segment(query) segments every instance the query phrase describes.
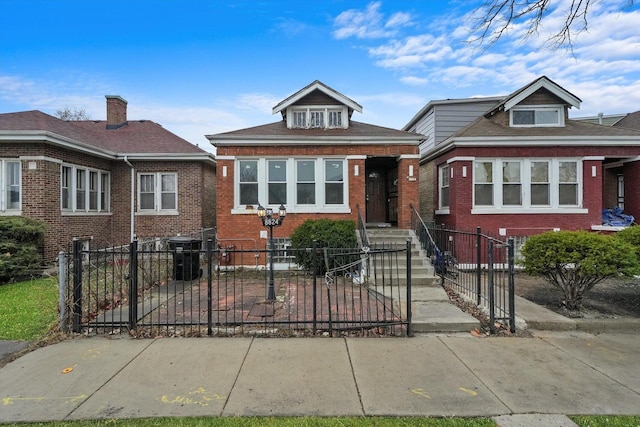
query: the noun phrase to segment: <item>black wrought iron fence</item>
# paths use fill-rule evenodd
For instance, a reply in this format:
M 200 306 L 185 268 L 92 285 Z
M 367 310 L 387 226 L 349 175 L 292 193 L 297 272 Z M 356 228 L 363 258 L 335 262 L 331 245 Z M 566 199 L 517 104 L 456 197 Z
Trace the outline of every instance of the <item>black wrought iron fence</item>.
M 69 293 L 69 326 L 74 332 L 93 333 L 128 333 L 138 336 L 174 335 L 183 336 L 222 335 L 251 335 L 286 336 L 347 334 L 360 335 L 405 335 L 410 333 L 410 304 L 406 304 L 408 294 L 410 299 L 410 262 L 399 266 L 398 258 L 404 255 L 410 260 L 410 251 L 403 249 L 374 250 L 317 248 L 287 249 L 287 256 L 279 257 L 274 272 L 275 299 L 267 300 L 270 277 L 268 266 L 256 265 L 256 259 L 274 255 L 276 250 L 236 247 L 219 248 L 211 238 L 202 244 L 198 239 L 185 238 L 165 245 L 143 245 L 136 241 L 125 247 L 98 250 L 85 247 L 80 241 L 74 241 L 73 249 L 66 263 L 69 267 L 66 274 Z M 312 254 L 314 265 L 323 266 L 319 269 L 304 269 L 295 263 L 297 250 Z
M 442 280 L 443 286 L 447 287 L 486 310 L 489 318 L 489 325 L 492 332 L 497 330 L 497 322 L 508 326 L 511 333 L 515 332 L 514 254 L 514 238 L 503 241 L 482 233 L 479 227 L 473 232 L 450 230 L 432 223 L 426 225 L 413 208 L 412 225 L 424 249 L 430 258 L 437 274 Z

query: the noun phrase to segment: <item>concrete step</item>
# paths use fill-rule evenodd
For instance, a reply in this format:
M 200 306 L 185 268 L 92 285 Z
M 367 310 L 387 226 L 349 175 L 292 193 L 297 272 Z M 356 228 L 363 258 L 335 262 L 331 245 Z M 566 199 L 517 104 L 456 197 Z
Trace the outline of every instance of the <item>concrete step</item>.
M 445 290 L 440 286 L 434 286 L 418 287 L 412 286 L 411 292 L 412 330 L 417 333 L 437 333 L 467 332 L 480 327 L 480 322 L 472 316 L 464 312 L 450 302 Z M 407 313 L 406 306 L 406 288 L 374 287 L 376 291 L 388 297 L 392 297 L 402 313 Z

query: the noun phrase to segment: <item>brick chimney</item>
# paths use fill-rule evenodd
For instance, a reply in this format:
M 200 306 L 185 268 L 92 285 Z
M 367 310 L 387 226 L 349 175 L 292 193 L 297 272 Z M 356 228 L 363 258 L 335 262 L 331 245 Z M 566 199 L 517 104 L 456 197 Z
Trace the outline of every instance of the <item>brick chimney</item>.
M 126 125 L 127 125 L 127 101 L 119 96 L 115 95 L 106 95 L 107 105 L 107 129 L 117 129 Z

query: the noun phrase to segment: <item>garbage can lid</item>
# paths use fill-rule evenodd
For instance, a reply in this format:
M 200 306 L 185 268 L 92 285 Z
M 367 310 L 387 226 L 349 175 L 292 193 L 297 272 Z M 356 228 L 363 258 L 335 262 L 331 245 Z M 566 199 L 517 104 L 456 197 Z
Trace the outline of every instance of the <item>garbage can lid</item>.
M 183 236 L 178 236 L 171 238 L 167 241 L 174 243 L 186 243 L 201 242 L 201 239 L 197 239 L 189 237 Z

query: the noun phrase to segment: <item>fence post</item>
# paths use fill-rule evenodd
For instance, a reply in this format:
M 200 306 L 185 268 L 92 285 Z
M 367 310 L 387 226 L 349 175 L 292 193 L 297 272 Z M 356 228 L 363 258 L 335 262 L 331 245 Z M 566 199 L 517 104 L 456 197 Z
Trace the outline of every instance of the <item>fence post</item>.
M 482 289 L 481 261 L 482 253 L 482 248 L 481 229 L 478 225 L 476 233 L 477 258 L 476 267 L 476 291 L 477 297 L 476 303 L 479 307 L 481 303 Z
M 207 331 L 207 335 L 210 336 L 212 335 L 212 279 L 213 245 L 213 241 L 209 238 L 207 241 L 207 265 L 208 263 L 207 272 Z
M 74 278 L 73 291 L 73 298 L 72 331 L 75 333 L 81 333 L 82 307 L 82 242 L 74 237 L 73 244 L 73 274 Z
M 315 336 L 317 329 L 317 240 L 313 240 L 312 245 L 312 260 L 313 280 L 312 278 L 313 284 L 313 318 L 312 316 L 313 324 L 313 333 Z
M 136 329 L 138 316 L 137 310 L 138 300 L 138 241 L 136 239 L 130 243 L 130 249 L 129 254 L 130 258 L 129 267 L 130 267 L 129 276 L 130 281 L 129 288 L 129 326 L 130 330 Z
M 411 243 L 411 239 L 407 239 L 406 246 L 407 255 L 406 258 L 407 283 L 406 290 L 406 302 L 407 306 L 406 310 L 407 324 L 407 336 L 412 336 L 412 331 L 411 327 L 412 321 L 412 315 L 411 304 L 412 300 L 411 291 L 412 286 L 411 263 L 411 250 L 412 248 Z
M 67 291 L 66 287 L 67 271 L 67 256 L 64 251 L 60 251 L 58 257 L 58 271 L 59 293 L 59 318 L 60 328 L 63 333 L 67 332 L 68 326 L 66 320 L 66 301 Z
M 508 293 L 509 303 L 509 316 L 510 332 L 515 333 L 515 289 L 514 269 L 515 255 L 515 249 L 514 238 L 510 237 L 508 240 L 508 268 L 509 274 L 508 279 L 509 295 Z
M 488 239 L 488 281 L 489 303 L 489 321 L 490 325 L 489 325 L 491 333 L 495 333 L 495 301 L 494 278 L 493 251 L 494 247 L 494 243 L 492 239 Z

